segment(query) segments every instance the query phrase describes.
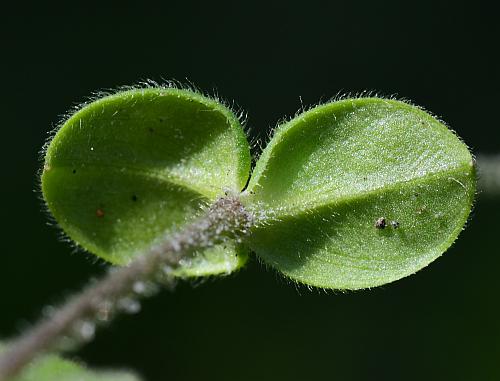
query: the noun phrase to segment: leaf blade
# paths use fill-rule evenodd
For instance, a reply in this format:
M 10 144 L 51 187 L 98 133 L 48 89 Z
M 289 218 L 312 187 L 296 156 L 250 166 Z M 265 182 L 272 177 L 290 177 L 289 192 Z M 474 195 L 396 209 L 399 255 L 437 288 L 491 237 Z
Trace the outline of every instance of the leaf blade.
M 65 232 L 84 248 L 115 264 L 125 264 L 154 242 L 156 238 L 181 227 L 197 216 L 204 207 L 226 191 L 237 193 L 243 188 L 249 175 L 250 155 L 245 135 L 237 119 L 231 111 L 216 101 L 191 91 L 171 88 L 148 88 L 125 91 L 99 99 L 83 107 L 64 123 L 48 146 L 41 180 L 44 197 L 49 209 Z M 240 266 L 244 257 L 228 246 L 231 253 L 226 269 L 234 270 Z M 203 269 L 192 269 L 191 273 L 205 273 L 214 266 Z
M 428 264 L 449 247 L 459 233 L 469 214 L 475 191 L 475 174 L 472 158 L 466 146 L 442 124 L 418 108 L 397 101 L 368 98 L 361 98 L 324 105 L 303 114 L 278 129 L 276 140 L 272 140 L 257 164 L 247 192 L 247 202 L 258 208 L 271 210 L 270 217 L 265 224 L 254 230 L 250 246 L 262 259 L 293 279 L 318 287 L 345 289 L 356 289 L 377 286 L 411 274 Z M 412 182 L 432 183 L 434 175 L 443 179 L 430 191 L 422 192 L 418 199 L 411 199 Z M 433 230 L 442 241 L 432 240 L 432 221 L 443 221 L 444 216 L 450 225 L 447 231 Z M 382 233 L 375 226 L 376 220 L 382 217 L 393 219 L 397 227 L 388 226 Z M 366 270 L 361 269 L 365 252 L 374 262 Z M 454 214 L 450 197 L 457 201 L 458 214 Z M 393 203 L 379 200 L 392 192 Z M 416 213 L 421 206 L 433 210 L 432 214 L 422 212 Z M 381 239 L 381 235 L 390 233 L 392 241 Z M 405 240 L 400 237 L 404 232 L 414 238 Z M 414 242 L 419 242 L 424 250 L 416 250 Z M 447 208 L 430 201 L 439 199 Z M 404 194 L 408 199 L 401 199 L 398 194 Z
M 73 361 L 54 355 L 49 354 L 38 357 L 18 375 L 13 378 L 12 381 L 140 381 L 139 377 L 131 372 L 118 370 L 105 370 L 95 371 Z M 4 351 L 8 346 L 0 342 L 0 353 Z

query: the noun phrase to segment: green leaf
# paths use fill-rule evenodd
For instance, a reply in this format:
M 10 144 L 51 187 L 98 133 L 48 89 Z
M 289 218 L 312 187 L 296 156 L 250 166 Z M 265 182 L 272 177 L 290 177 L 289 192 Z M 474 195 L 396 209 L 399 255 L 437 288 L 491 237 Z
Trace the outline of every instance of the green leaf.
M 336 289 L 357 289 L 381 285 L 414 273 L 441 255 L 454 241 L 462 229 L 470 213 L 475 191 L 475 172 L 473 159 L 466 146 L 443 124 L 419 108 L 399 101 L 373 98 L 343 100 L 319 106 L 278 127 L 274 136 L 257 163 L 245 196 L 245 203 L 256 210 L 267 211 L 264 223 L 255 228 L 249 242 L 250 246 L 263 260 L 294 280 L 314 286 Z M 385 218 L 386 227 L 382 229 L 381 218 Z
M 41 182 L 44 197 L 50 211 L 68 236 L 89 251 L 115 264 L 125 264 L 165 233 L 181 228 L 199 214 L 201 209 L 226 192 L 239 193 L 245 185 L 249 175 L 250 165 L 249 145 L 238 120 L 231 111 L 216 101 L 191 91 L 171 88 L 144 88 L 120 92 L 97 100 L 84 106 L 65 121 L 47 148 Z M 245 263 L 247 254 L 234 244 L 212 248 L 190 265 L 180 270 L 178 276 L 203 275 L 230 272 Z
M 45 355 L 40 358 L 35 360 L 17 376 L 12 379 L 12 381 L 140 381 L 139 377 L 129 372 L 121 371 L 114 371 L 108 370 L 96 371 L 90 370 L 81 365 L 69 360 L 63 359 L 55 355 Z M 0 344 L 0 353 L 4 349 L 4 345 Z

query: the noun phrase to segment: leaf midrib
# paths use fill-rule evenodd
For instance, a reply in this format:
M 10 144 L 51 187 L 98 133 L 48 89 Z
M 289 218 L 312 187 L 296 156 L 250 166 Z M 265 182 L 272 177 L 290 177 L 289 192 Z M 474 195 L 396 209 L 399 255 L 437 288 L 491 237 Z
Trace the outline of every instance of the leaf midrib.
M 330 202 L 318 203 L 311 202 L 304 204 L 299 207 L 294 207 L 290 208 L 284 207 L 277 209 L 271 207 L 268 212 L 271 212 L 272 217 L 269 218 L 273 220 L 279 220 L 287 218 L 295 218 L 308 213 L 312 210 L 332 206 L 339 206 L 353 202 L 359 201 L 370 196 L 376 195 L 387 191 L 391 191 L 400 186 L 404 185 L 413 184 L 417 185 L 423 182 L 423 180 L 431 179 L 438 176 L 444 176 L 453 174 L 462 170 L 470 170 L 470 167 L 466 164 L 462 164 L 459 166 L 438 172 L 428 173 L 422 176 L 418 176 L 407 180 L 394 182 L 387 185 L 359 192 L 352 195 L 348 195 L 336 198 Z M 286 204 L 290 200 L 285 200 Z
M 72 165 L 56 165 L 51 170 L 66 168 L 73 168 L 78 165 L 82 166 L 86 169 L 90 168 L 95 169 L 105 168 L 117 174 L 120 174 L 125 172 L 134 176 L 141 177 L 146 177 L 151 179 L 158 180 L 177 186 L 187 188 L 190 192 L 198 194 L 203 198 L 208 199 L 214 198 L 217 193 L 216 191 L 212 191 L 198 187 L 193 184 L 186 181 L 181 177 L 173 175 L 171 172 L 165 173 L 160 173 L 143 168 L 136 168 L 128 166 L 119 166 L 107 164 L 105 165 L 100 164 L 99 166 L 82 162 Z

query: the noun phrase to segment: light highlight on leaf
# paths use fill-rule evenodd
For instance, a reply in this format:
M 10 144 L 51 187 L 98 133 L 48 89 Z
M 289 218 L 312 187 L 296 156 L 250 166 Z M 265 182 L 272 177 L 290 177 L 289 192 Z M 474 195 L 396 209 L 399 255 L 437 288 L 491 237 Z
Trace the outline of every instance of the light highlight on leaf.
M 257 163 L 246 193 L 245 202 L 257 209 L 266 210 L 268 217 L 261 226 L 256 227 L 250 239 L 250 247 L 266 262 L 297 281 L 319 287 L 339 289 L 358 289 L 384 284 L 416 272 L 443 253 L 458 236 L 470 212 L 475 190 L 475 171 L 472 158 L 466 146 L 444 125 L 421 109 L 399 101 L 374 98 L 344 100 L 319 106 L 298 116 L 291 121 L 279 127 Z M 384 229 L 375 227 L 376 221 L 383 217 L 389 222 Z
M 42 178 L 42 190 L 49 209 L 65 232 L 75 241 L 89 251 L 115 264 L 125 264 L 167 232 L 179 229 L 199 214 L 201 209 L 226 192 L 239 193 L 248 179 L 250 164 L 249 147 L 244 133 L 237 119 L 231 111 L 219 103 L 192 91 L 170 88 L 145 88 L 126 91 L 99 99 L 87 105 L 70 117 L 62 126 L 48 146 Z M 200 260 L 179 271 L 179 275 L 205 275 L 230 272 L 245 263 L 246 253 L 232 245 L 212 249 L 206 254 L 211 263 Z

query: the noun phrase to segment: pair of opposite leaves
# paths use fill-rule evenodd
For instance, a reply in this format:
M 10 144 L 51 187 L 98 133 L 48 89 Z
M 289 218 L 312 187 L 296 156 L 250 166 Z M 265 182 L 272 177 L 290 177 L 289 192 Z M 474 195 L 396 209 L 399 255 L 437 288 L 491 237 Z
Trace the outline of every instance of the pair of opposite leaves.
M 467 147 L 443 124 L 417 107 L 395 100 L 375 98 L 346 99 L 318 106 L 279 126 L 258 160 L 252 175 L 249 145 L 237 117 L 219 102 L 191 91 L 172 88 L 145 88 L 125 91 L 104 97 L 86 105 L 65 121 L 47 148 L 42 183 L 44 197 L 50 210 L 66 233 L 84 248 L 114 264 L 126 264 L 167 232 L 175 231 L 198 216 L 202 208 L 225 193 L 238 194 L 244 205 L 259 217 L 259 222 L 242 243 L 228 242 L 208 249 L 177 270 L 178 276 L 198 276 L 231 272 L 244 264 L 251 250 L 265 262 L 294 280 L 314 286 L 336 289 L 356 289 L 377 286 L 414 273 L 442 254 L 458 236 L 469 215 L 475 191 L 475 173 L 473 160 Z M 388 227 L 374 226 L 382 216 Z

